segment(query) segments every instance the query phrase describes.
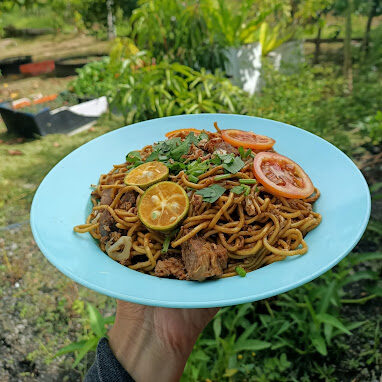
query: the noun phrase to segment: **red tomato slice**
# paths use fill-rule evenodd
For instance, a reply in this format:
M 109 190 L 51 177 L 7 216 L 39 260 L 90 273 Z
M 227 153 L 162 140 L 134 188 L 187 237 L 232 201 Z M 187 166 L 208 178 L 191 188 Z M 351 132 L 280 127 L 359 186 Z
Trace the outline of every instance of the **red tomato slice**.
M 261 152 L 257 154 L 256 153 L 253 164 L 253 172 L 259 183 L 261 183 L 268 192 L 276 196 L 282 196 L 287 198 L 302 199 L 309 197 L 314 191 L 314 187 L 309 177 L 297 163 L 286 157 L 276 153 L 270 152 Z
M 182 133 L 182 135 L 187 135 L 191 132 L 193 132 L 196 134 L 200 134 L 201 132 L 202 131 L 197 129 L 191 128 L 188 128 L 184 129 L 180 129 L 169 132 L 164 135 L 168 138 L 170 138 L 175 135 L 180 135 L 178 134 Z
M 250 149 L 266 150 L 270 149 L 275 144 L 275 140 L 266 136 L 256 134 L 252 132 L 232 129 L 227 130 L 222 130 L 222 136 L 223 140 L 235 147 L 252 148 Z

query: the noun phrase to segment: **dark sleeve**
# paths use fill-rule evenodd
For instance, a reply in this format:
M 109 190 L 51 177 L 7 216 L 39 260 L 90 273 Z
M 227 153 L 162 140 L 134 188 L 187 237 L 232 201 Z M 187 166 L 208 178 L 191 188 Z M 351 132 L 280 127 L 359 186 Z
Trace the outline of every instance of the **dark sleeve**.
M 95 360 L 93 364 L 88 371 L 85 377 L 84 382 L 135 382 L 134 380 L 114 356 L 106 338 L 102 338 L 99 342 L 97 347 Z

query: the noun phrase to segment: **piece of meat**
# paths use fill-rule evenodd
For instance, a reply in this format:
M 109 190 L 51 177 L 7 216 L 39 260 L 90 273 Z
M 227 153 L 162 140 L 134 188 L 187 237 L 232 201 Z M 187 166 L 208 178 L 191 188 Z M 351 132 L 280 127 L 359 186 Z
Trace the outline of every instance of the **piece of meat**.
M 181 245 L 182 258 L 184 262 L 187 273 L 190 280 L 202 281 L 210 277 L 219 277 L 223 274 L 223 270 L 227 267 L 227 262 L 228 258 L 227 251 L 222 245 L 211 243 L 204 239 L 197 236 L 194 236 Z
M 187 279 L 187 276 L 183 262 L 181 260 L 174 257 L 170 257 L 170 258 L 162 260 L 157 261 L 155 269 L 155 276 L 162 277 L 174 277 L 181 280 Z
M 193 144 L 191 144 L 188 154 L 182 156 L 183 159 L 193 160 L 197 160 L 199 158 L 203 161 L 210 158 L 211 157 L 210 153 L 207 153 L 197 146 Z
M 119 206 L 120 209 L 129 210 L 136 202 L 136 196 L 134 192 L 135 191 L 128 191 L 122 195 L 120 199 Z
M 99 227 L 101 238 L 101 243 L 106 243 L 109 239 L 114 226 L 115 221 L 108 210 L 104 209 L 101 213 L 99 221 Z M 100 205 L 110 205 L 113 199 L 112 196 L 112 189 L 103 189 L 101 196 Z
M 204 146 L 203 149 L 211 153 L 215 152 L 216 151 L 220 152 L 220 154 L 228 154 L 232 153 L 236 155 L 238 155 L 239 154 L 238 149 L 226 142 L 222 139 L 223 138 L 218 137 L 217 138 L 213 138 L 208 141 Z
M 199 210 L 202 205 L 203 201 L 203 197 L 202 196 L 195 193 L 194 193 L 191 199 L 190 203 L 194 212 Z

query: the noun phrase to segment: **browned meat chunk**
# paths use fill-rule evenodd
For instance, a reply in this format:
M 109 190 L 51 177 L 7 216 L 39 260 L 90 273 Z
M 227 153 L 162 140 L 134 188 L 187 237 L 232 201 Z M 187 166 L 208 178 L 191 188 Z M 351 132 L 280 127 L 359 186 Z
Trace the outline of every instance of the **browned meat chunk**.
M 227 258 L 228 260 L 227 250 L 222 245 L 211 243 L 202 238 L 195 236 L 182 244 L 181 248 L 182 256 L 189 279 L 193 280 L 202 281 L 210 277 L 219 277 L 223 274 L 223 270 L 227 267 Z
M 237 155 L 239 154 L 237 148 L 236 148 L 223 140 L 222 138 L 218 137 L 219 138 L 214 138 L 209 140 L 204 146 L 204 150 L 208 151 L 208 152 L 212 153 L 216 151 L 222 151 L 222 153 L 230 154 L 231 153 Z
M 172 257 L 167 259 L 161 260 L 158 261 L 155 268 L 155 275 L 159 277 L 174 277 L 178 279 L 183 280 L 187 278 L 187 276 L 183 262 L 179 259 Z
M 101 197 L 100 204 L 103 205 L 109 205 L 111 204 L 113 199 L 112 196 L 112 189 L 103 189 L 101 193 Z
M 128 210 L 134 205 L 136 201 L 136 197 L 134 191 L 128 191 L 121 196 L 120 201 L 119 208 L 122 209 Z
M 192 208 L 194 212 L 197 212 L 201 207 L 203 203 L 203 198 L 202 196 L 195 193 L 194 194 L 191 199 L 190 203 Z
M 122 195 L 120 201 L 123 202 L 128 202 L 132 204 L 134 204 L 136 201 L 136 197 L 134 191 L 128 191 Z
M 99 227 L 100 231 L 101 238 L 101 242 L 105 243 L 110 237 L 111 232 L 114 226 L 114 220 L 109 211 L 105 209 L 101 213 L 99 221 L 100 225 Z M 102 191 L 100 204 L 103 205 L 110 205 L 112 202 L 112 189 L 105 189 Z

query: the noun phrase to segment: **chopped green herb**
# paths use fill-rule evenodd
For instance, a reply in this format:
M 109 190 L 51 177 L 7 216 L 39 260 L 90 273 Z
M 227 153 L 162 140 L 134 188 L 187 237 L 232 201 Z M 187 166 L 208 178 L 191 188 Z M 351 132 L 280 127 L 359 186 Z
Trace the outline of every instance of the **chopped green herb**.
M 225 188 L 219 185 L 215 184 L 213 185 L 208 187 L 197 191 L 196 194 L 200 195 L 203 197 L 203 201 L 211 203 L 215 202 L 219 197 L 223 195 L 226 190 Z
M 241 277 L 245 277 L 246 275 L 246 271 L 241 267 L 236 267 L 235 270 L 237 274 Z
M 232 162 L 228 164 L 226 163 L 223 164 L 223 168 L 231 173 L 236 173 L 242 169 L 240 168 L 243 168 L 245 164 L 241 159 L 240 157 L 235 157 Z
M 201 132 L 203 133 L 200 133 L 198 137 L 200 142 L 200 140 L 208 140 L 209 138 L 208 134 L 204 133 L 206 132 Z
M 146 162 L 149 162 L 154 161 L 159 159 L 159 152 L 155 151 L 154 151 L 146 158 Z
M 198 183 L 199 180 L 196 176 L 192 175 L 188 175 L 188 180 L 193 183 Z
M 140 152 L 138 151 L 130 151 L 126 156 L 126 162 L 133 164 L 135 166 L 136 166 L 143 163 L 141 159 Z
M 230 178 L 233 175 L 229 174 L 225 174 L 223 175 L 219 175 L 214 177 L 214 180 L 217 181 Z
M 186 168 L 186 165 L 184 163 L 175 161 L 173 162 L 164 162 L 167 167 L 168 167 L 171 172 L 177 173 Z
M 239 179 L 239 182 L 242 184 L 256 184 L 257 182 L 257 180 L 255 179 Z
M 199 159 L 191 162 L 187 165 L 187 169 L 186 173 L 197 177 L 203 174 L 209 169 L 210 161 L 208 160 L 202 162 L 199 157 Z
M 238 149 L 240 155 L 243 160 L 245 160 L 251 155 L 252 151 L 252 150 L 248 148 L 245 152 L 244 148 L 241 145 Z
M 166 236 L 164 241 L 163 244 L 162 248 L 161 253 L 167 253 L 167 251 L 168 251 L 171 240 L 171 236 L 169 235 L 167 236 Z
M 175 229 L 167 235 L 166 236 L 164 241 L 163 244 L 162 248 L 161 253 L 167 253 L 169 248 L 170 243 L 172 238 L 176 236 L 176 235 L 179 231 L 179 229 Z
M 221 160 L 223 164 L 229 164 L 233 162 L 235 158 L 235 155 L 231 153 L 232 154 L 217 154 L 218 156 Z
M 211 159 L 211 163 L 215 164 L 217 166 L 221 164 L 222 162 L 218 155 L 216 155 Z
M 249 195 L 250 189 L 250 187 L 246 185 L 240 185 L 242 186 L 237 186 L 233 187 L 230 191 L 236 194 L 240 194 L 244 193 L 246 196 Z

